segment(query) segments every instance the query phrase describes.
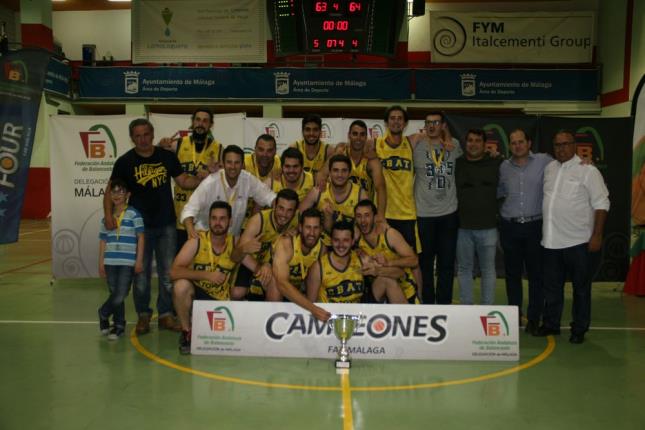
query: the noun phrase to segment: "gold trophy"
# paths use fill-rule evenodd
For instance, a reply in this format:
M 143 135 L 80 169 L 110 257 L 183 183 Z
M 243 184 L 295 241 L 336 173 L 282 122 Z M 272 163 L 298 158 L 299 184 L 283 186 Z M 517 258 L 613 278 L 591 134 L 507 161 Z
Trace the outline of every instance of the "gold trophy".
M 347 343 L 354 333 L 356 325 L 356 321 L 360 321 L 360 315 L 355 315 L 340 314 L 336 315 L 332 315 L 328 323 L 333 326 L 335 335 L 340 341 L 341 345 L 335 364 L 337 369 L 349 369 L 351 366 L 351 360 L 348 348 L 347 347 Z

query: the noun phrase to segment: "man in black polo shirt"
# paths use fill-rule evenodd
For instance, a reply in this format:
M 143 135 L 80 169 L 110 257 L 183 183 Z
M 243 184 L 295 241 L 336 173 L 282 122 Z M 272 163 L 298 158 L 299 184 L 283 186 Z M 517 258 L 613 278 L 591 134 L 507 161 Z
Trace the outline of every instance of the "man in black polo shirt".
M 171 152 L 153 145 L 154 128 L 147 119 L 141 118 L 130 122 L 129 133 L 135 147 L 117 159 L 110 179 L 121 178 L 127 183 L 131 193 L 130 204 L 142 214 L 144 220 L 145 234 L 144 254 L 143 259 L 144 271 L 136 275 L 133 293 L 135 308 L 139 317 L 136 328 L 138 334 L 147 333 L 150 329 L 150 319 L 152 312 L 150 305 L 150 287 L 152 256 L 154 251 L 159 281 L 159 293 L 157 303 L 159 318 L 159 328 L 180 330 L 172 315 L 172 299 L 169 272 L 174 257 L 176 246 L 175 214 L 171 189 L 171 176 L 183 189 L 195 189 L 200 182 L 200 178 L 184 173 L 175 154 Z M 110 195 L 111 183 L 108 183 L 103 202 L 106 229 L 120 228 L 118 214 L 114 215 Z

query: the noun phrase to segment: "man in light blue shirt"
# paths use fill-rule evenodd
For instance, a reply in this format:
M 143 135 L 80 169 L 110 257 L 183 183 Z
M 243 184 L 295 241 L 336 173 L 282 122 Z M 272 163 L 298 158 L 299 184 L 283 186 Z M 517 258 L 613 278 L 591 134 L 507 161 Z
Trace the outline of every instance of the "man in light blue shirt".
M 504 161 L 500 167 L 500 178 L 497 197 L 505 198 L 500 210 L 501 219 L 500 228 L 500 242 L 504 252 L 505 273 L 508 304 L 519 308 L 519 315 L 522 315 L 523 297 L 522 274 L 525 269 L 528 276 L 529 286 L 526 332 L 533 334 L 538 329 L 544 306 L 543 279 L 543 249 L 540 243 L 542 238 L 542 215 L 543 181 L 545 167 L 553 160 L 548 154 L 531 153 L 531 140 L 523 129 L 517 129 L 510 133 L 510 144 L 511 158 Z

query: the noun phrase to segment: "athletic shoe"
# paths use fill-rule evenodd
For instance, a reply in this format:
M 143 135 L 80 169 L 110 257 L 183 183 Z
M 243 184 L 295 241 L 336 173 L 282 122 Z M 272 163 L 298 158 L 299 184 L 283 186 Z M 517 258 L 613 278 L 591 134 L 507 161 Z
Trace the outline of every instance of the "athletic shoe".
M 180 335 L 179 342 L 179 350 L 180 354 L 185 355 L 189 355 L 191 352 L 191 332 L 189 331 L 183 331 Z
M 99 310 L 98 314 L 99 322 L 100 333 L 105 336 L 106 334 L 107 336 L 110 331 L 110 326 L 109 319 L 102 317 L 102 316 Z
M 125 331 L 123 327 L 119 327 L 116 326 L 112 327 L 107 337 L 109 341 L 110 340 L 116 340 L 123 336 Z

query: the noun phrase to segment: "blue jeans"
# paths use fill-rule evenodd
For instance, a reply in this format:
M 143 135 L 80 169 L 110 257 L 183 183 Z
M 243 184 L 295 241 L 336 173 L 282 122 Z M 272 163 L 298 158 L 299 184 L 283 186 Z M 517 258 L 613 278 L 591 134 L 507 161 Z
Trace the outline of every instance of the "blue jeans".
M 145 241 L 143 259 L 143 271 L 136 275 L 133 295 L 136 312 L 140 315 L 152 315 L 152 310 L 150 306 L 152 261 L 153 251 L 155 257 L 159 286 L 159 292 L 157 302 L 157 310 L 160 317 L 172 314 L 172 284 L 169 273 L 176 252 L 176 233 L 175 224 L 170 224 L 166 226 L 153 228 L 146 226 L 144 235 Z
M 543 322 L 544 326 L 550 329 L 559 329 L 564 303 L 564 285 L 568 273 L 571 279 L 573 292 L 571 332 L 575 334 L 583 334 L 589 329 L 591 313 L 591 287 L 593 276 L 599 262 L 600 254 L 596 252 L 589 252 L 587 242 L 573 247 L 558 249 L 544 249 L 544 282 L 545 304 Z
M 527 273 L 529 288 L 529 297 L 527 311 L 527 317 L 529 321 L 539 322 L 543 313 L 544 305 L 543 278 L 543 249 L 540 243 L 542 236 L 542 219 L 525 223 L 518 223 L 502 220 L 500 227 L 500 241 L 504 254 L 504 260 L 507 296 L 509 305 L 518 307 L 520 316 L 522 315 L 523 295 L 522 275 L 525 268 Z
M 133 279 L 134 271 L 133 266 L 117 265 L 106 265 L 105 269 L 108 287 L 110 292 L 109 296 L 105 303 L 99 308 L 99 313 L 102 318 L 107 319 L 111 316 L 113 316 L 114 325 L 118 327 L 124 328 L 126 324 L 125 317 L 125 306 L 124 301 L 128 294 Z
M 419 263 L 422 274 L 423 283 L 422 290 L 423 304 L 452 304 L 454 270 L 457 242 L 458 227 L 459 223 L 457 212 L 449 214 L 436 217 L 418 217 L 417 221 L 422 248 L 422 252 L 419 256 Z M 435 257 L 437 270 L 436 290 L 435 287 Z
M 461 304 L 473 304 L 473 294 L 474 258 L 476 253 L 478 259 L 481 273 L 481 305 L 490 305 L 494 303 L 495 293 L 496 272 L 495 267 L 495 258 L 497 239 L 497 228 L 478 230 L 465 229 L 460 228 L 458 232 L 457 249 L 457 258 L 458 276 L 460 288 L 460 300 Z

